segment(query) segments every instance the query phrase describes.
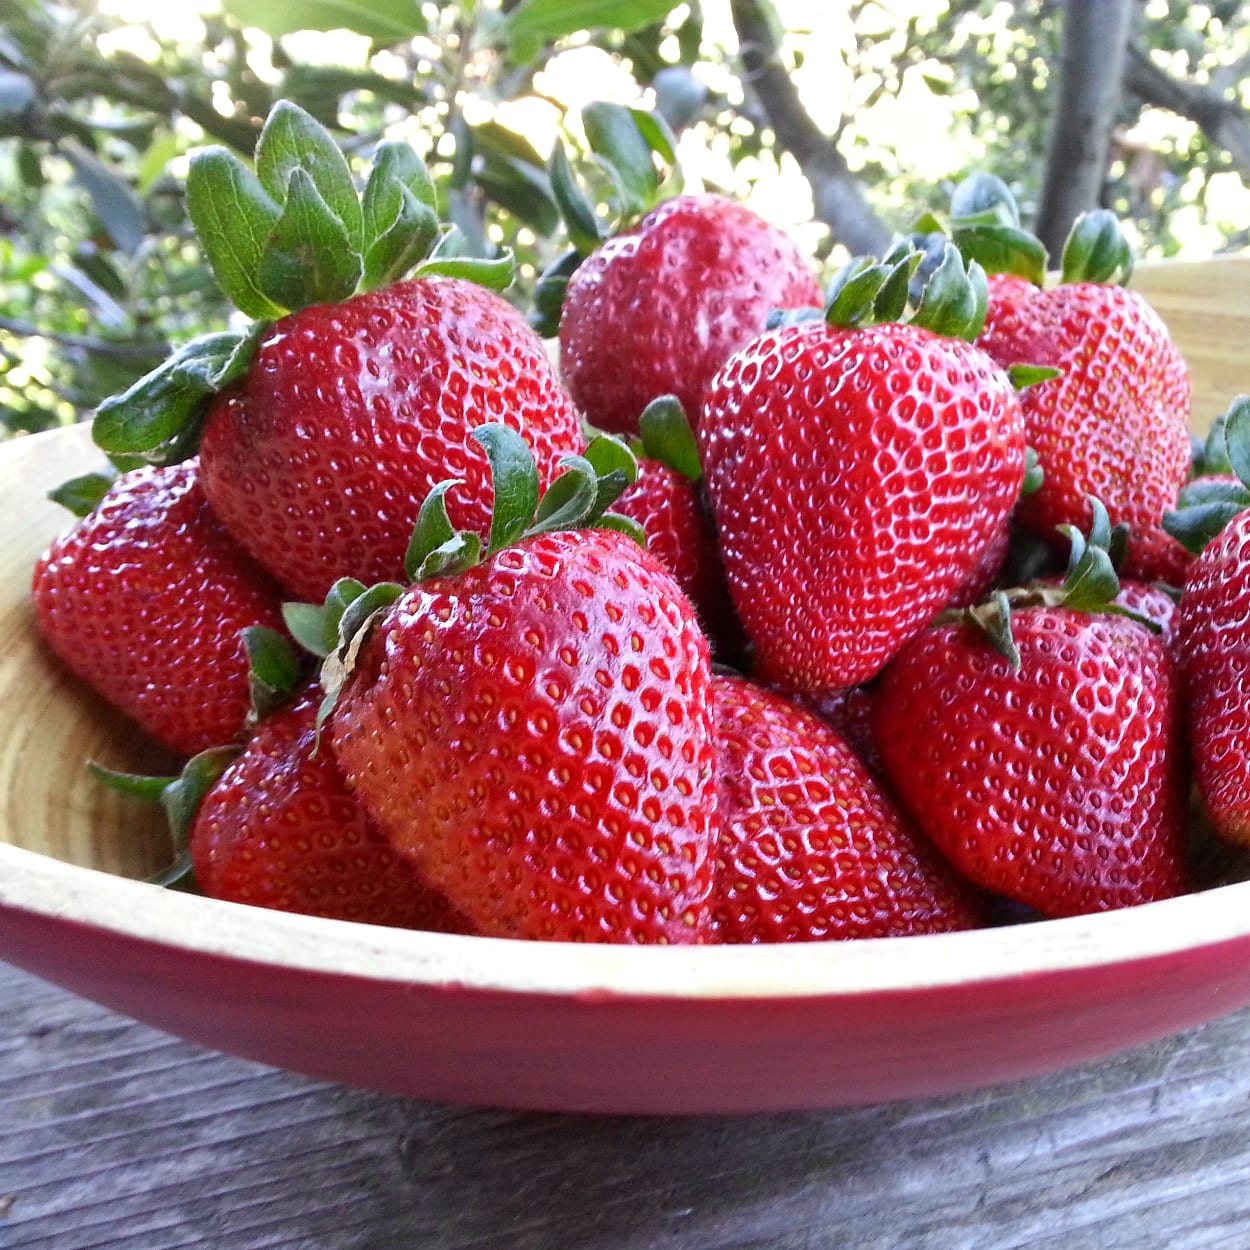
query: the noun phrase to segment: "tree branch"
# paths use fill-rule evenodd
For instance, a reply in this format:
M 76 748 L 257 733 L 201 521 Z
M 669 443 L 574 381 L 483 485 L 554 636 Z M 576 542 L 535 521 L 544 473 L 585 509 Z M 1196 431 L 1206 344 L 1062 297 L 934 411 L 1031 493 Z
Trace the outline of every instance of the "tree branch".
M 835 238 L 856 254 L 880 254 L 888 246 L 891 234 L 864 196 L 860 186 L 832 138 L 821 131 L 804 108 L 788 71 L 779 58 L 777 43 L 765 15 L 756 0 L 731 0 L 731 11 L 738 37 L 744 84 L 754 93 L 781 149 L 792 154 L 812 189 L 815 217 L 830 226 Z
M 1097 207 L 1106 176 L 1110 146 L 1134 9 L 1134 0 L 1081 0 L 1064 6 L 1062 69 L 1035 231 L 1053 256 L 1058 256 L 1078 214 Z
M 0 316 L 0 331 L 20 337 L 38 338 L 94 354 L 139 361 L 158 359 L 169 351 L 168 345 L 161 343 L 115 342 L 63 332 L 51 331 L 21 320 Z
M 1171 111 L 1196 123 L 1213 145 L 1226 151 L 1242 179 L 1250 183 L 1250 114 L 1233 99 L 1202 85 L 1174 78 L 1156 64 L 1142 48 L 1132 44 L 1128 50 L 1124 81 L 1125 88 L 1146 104 Z

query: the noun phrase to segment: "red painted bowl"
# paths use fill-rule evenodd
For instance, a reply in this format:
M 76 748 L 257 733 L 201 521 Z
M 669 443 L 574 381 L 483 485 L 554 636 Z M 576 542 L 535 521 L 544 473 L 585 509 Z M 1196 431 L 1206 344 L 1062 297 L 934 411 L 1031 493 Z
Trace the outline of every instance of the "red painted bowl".
M 127 1014 L 207 1046 L 332 1080 L 426 1098 L 552 1110 L 631 1112 L 733 1112 L 842 1105 L 952 1091 L 1045 1072 L 1156 1038 L 1250 1003 L 1250 883 L 1225 885 L 1188 897 L 1105 915 L 942 936 L 769 948 L 640 949 L 536 944 L 397 931 L 275 913 L 157 889 L 136 880 L 161 864 L 162 834 L 150 818 L 89 780 L 81 764 L 90 757 L 120 767 L 143 767 L 143 749 L 127 726 L 62 672 L 35 639 L 27 596 L 32 562 L 65 517 L 42 497 L 49 486 L 99 463 L 84 429 L 35 436 L 0 446 L 0 638 L 0 702 L 6 721 L 0 747 L 0 957 Z M 1244 262 L 1222 267 L 1167 267 L 1154 279 L 1160 307 L 1173 323 L 1200 374 L 1198 392 L 1250 390 L 1245 354 L 1250 314 L 1221 313 L 1224 349 L 1212 348 L 1213 282 L 1249 289 Z M 1212 377 L 1236 353 L 1229 377 Z

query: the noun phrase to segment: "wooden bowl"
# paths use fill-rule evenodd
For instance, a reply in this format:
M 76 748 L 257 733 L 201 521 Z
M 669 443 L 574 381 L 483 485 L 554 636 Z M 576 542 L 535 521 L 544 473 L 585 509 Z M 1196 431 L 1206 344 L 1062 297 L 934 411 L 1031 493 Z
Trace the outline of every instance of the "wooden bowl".
M 43 498 L 46 488 L 99 463 L 83 428 L 30 437 L 0 447 L 0 637 L 0 702 L 6 721 L 0 751 L 0 957 L 102 1003 L 201 1044 L 323 1078 L 426 1098 L 537 1109 L 652 1113 L 756 1111 L 843 1105 L 952 1091 L 1044 1072 L 1165 1035 L 1250 1003 L 1250 883 L 1114 913 L 953 935 L 772 948 L 637 949 L 527 943 L 397 931 L 282 914 L 162 890 L 136 880 L 162 863 L 162 832 L 152 816 L 98 786 L 83 771 L 87 758 L 142 769 L 150 753 L 130 727 L 62 672 L 35 637 L 27 594 L 33 561 L 66 518 Z M 1237 391 L 1250 391 L 1250 261 L 1144 270 L 1138 284 L 1153 296 L 1193 361 L 1200 421 L 1209 421 Z

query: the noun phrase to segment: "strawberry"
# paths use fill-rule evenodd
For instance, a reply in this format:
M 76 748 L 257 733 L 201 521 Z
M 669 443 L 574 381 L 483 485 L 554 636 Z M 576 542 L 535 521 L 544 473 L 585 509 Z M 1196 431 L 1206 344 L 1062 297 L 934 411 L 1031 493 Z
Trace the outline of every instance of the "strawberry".
M 969 334 L 979 326 L 976 265 L 966 275 L 953 246 L 911 322 L 897 321 L 914 256 L 891 257 L 885 265 L 847 274 L 830 303 L 829 320 L 781 326 L 732 355 L 711 383 L 697 437 L 733 600 L 756 650 L 760 678 L 797 692 L 822 693 L 866 681 L 941 608 L 977 566 L 1014 506 L 1024 480 L 1025 450 L 1020 405 L 1009 379 L 990 358 L 962 339 L 937 333 L 925 323 Z M 883 317 L 879 325 L 858 324 L 869 307 Z M 877 280 L 879 295 L 863 294 L 868 279 Z M 948 298 L 958 311 L 946 317 Z
M 991 277 L 988 317 L 977 344 L 1005 367 L 1021 363 L 1059 368 L 1060 376 L 1029 387 L 1022 397 L 1029 442 L 1045 471 L 1040 490 L 1022 502 L 1018 517 L 1029 529 L 1051 539 L 1060 524 L 1089 524 L 1088 496 L 1104 501 L 1113 522 L 1131 527 L 1125 575 L 1141 580 L 1183 581 L 1189 556 L 1161 527 L 1162 513 L 1173 507 L 1190 465 L 1188 426 L 1190 402 L 1187 368 L 1161 319 L 1140 295 L 1107 280 L 1131 270 L 1131 258 L 1113 215 L 1100 211 L 1079 220 L 1064 251 L 1062 284 L 1046 290 L 1012 276 Z
M 71 670 L 138 723 L 150 736 L 179 754 L 189 755 L 243 736 L 252 709 L 245 630 L 253 626 L 282 630 L 278 589 L 228 535 L 208 506 L 195 459 L 171 467 L 143 467 L 121 475 L 104 493 L 97 506 L 51 545 L 35 566 L 32 591 L 37 626 L 50 647 Z
M 1250 396 L 1235 400 L 1222 424 L 1226 435 L 1230 473 L 1193 482 L 1180 495 L 1181 508 L 1164 519 L 1169 532 L 1196 554 L 1183 590 L 1175 621 L 1175 637 L 1188 707 L 1190 746 L 1198 788 L 1214 830 L 1233 843 L 1250 844 L 1250 510 Z
M 348 790 L 325 742 L 319 744 L 315 720 L 322 692 L 305 691 L 286 707 L 265 717 L 241 754 L 201 800 L 188 836 L 195 877 L 201 889 L 211 897 L 329 918 L 446 932 L 470 933 L 468 922 L 419 878 L 411 860 L 397 855 Z
M 344 301 L 298 311 L 277 322 L 259 345 L 246 378 L 211 402 L 200 445 L 205 487 L 214 508 L 236 536 L 298 599 L 322 599 L 335 579 L 347 575 L 368 582 L 399 575 L 407 541 L 422 502 L 435 484 L 454 475 L 466 483 L 451 502 L 454 521 L 485 536 L 490 514 L 489 474 L 485 455 L 470 431 L 483 422 L 504 422 L 522 433 L 533 450 L 544 486 L 554 477 L 559 457 L 580 450 L 583 441 L 576 413 L 560 387 L 538 337 L 504 299 L 475 283 L 438 276 L 403 282 Z
M 186 190 L 189 213 L 218 282 L 253 324 L 243 332 L 206 335 L 185 345 L 155 371 L 100 406 L 93 428 L 101 449 L 165 464 L 199 447 L 205 488 L 213 507 L 236 538 L 296 598 L 320 599 L 342 575 L 370 580 L 400 575 L 408 535 L 426 495 L 437 482 L 456 476 L 466 484 L 453 503 L 459 523 L 485 531 L 490 506 L 486 460 L 469 432 L 482 421 L 507 422 L 530 442 L 544 484 L 552 478 L 559 458 L 581 448 L 579 419 L 538 339 L 519 313 L 484 283 L 502 289 L 512 281 L 513 258 L 465 258 L 463 238 L 436 218 L 437 193 L 423 162 L 406 144 L 380 143 L 363 193 L 358 194 L 345 159 L 321 124 L 289 102 L 279 102 L 263 126 L 253 170 L 220 147 L 193 156 Z
M 720 676 L 713 679 L 721 830 L 713 898 L 713 921 L 719 941 L 729 943 L 774 942 L 897 936 L 977 927 L 984 921 L 975 895 L 911 828 L 841 737 L 816 717 L 783 698 L 736 677 Z
M 332 717 L 333 748 L 351 788 L 397 849 L 485 935 L 626 942 L 692 942 L 705 936 L 717 822 L 708 652 L 692 609 L 670 574 L 631 537 L 611 529 L 569 530 L 552 526 L 593 520 L 609 495 L 590 476 L 580 487 L 562 478 L 544 499 L 531 526 L 536 481 L 523 491 L 511 485 L 511 466 L 526 455 L 519 439 L 502 426 L 480 431 L 493 460 L 497 501 L 490 549 L 478 563 L 477 543 L 434 516 L 441 496 L 424 510 L 413 560 L 416 585 L 387 590 L 375 608 L 367 590 L 343 616 L 348 662 Z M 341 684 L 332 661 L 326 679 L 332 691 Z M 524 496 L 525 505 L 505 516 L 501 510 Z M 574 493 L 584 501 L 576 510 L 564 506 Z M 572 463 L 573 479 L 590 465 Z
M 762 331 L 772 310 L 820 306 L 822 294 L 805 257 L 787 235 L 745 207 L 715 195 L 683 195 L 664 202 L 634 228 L 603 243 L 569 278 L 559 325 L 561 373 L 573 399 L 594 426 L 612 432 L 637 432 L 639 415 L 651 400 L 666 393 L 676 396 L 697 428 L 708 382 L 728 356 Z
M 639 419 L 640 440 L 634 449 L 639 453 L 637 480 L 620 493 L 613 510 L 638 522 L 646 535 L 648 549 L 669 569 L 695 608 L 717 654 L 734 654 L 741 646 L 741 633 L 727 589 L 713 525 L 700 492 L 702 473 L 696 445 L 682 406 L 673 396 L 661 396 L 649 404 Z
M 1053 918 L 1120 907 L 1176 895 L 1185 889 L 1185 769 L 1177 669 L 1165 642 L 1109 604 L 1118 589 L 1109 561 L 1098 563 L 1073 529 L 1073 564 L 1066 591 L 1037 591 L 1038 605 L 1019 595 L 1014 609 L 1003 592 L 989 605 L 940 623 L 912 640 L 882 674 L 876 701 L 875 738 L 895 792 L 920 827 L 964 876 L 984 887 Z M 996 633 L 1006 653 L 992 645 L 985 631 Z

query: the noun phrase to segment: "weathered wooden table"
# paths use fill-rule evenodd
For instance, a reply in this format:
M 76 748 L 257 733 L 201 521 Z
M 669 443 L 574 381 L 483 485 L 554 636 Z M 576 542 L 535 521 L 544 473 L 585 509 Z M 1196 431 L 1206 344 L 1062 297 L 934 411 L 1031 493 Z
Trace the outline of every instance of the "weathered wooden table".
M 1250 1011 L 1111 1060 L 1040 1080 L 954 1097 L 842 1111 L 747 1118 L 617 1119 L 495 1112 L 417 1103 L 325 1084 L 196 1049 L 0 964 L 0 1247 L 4 1250 L 258 1250 L 276 1247 L 325 1250 L 832 1250 L 1198 1250 L 1250 1248 Z

